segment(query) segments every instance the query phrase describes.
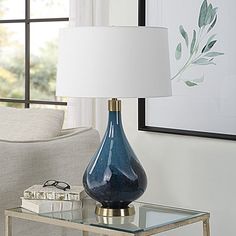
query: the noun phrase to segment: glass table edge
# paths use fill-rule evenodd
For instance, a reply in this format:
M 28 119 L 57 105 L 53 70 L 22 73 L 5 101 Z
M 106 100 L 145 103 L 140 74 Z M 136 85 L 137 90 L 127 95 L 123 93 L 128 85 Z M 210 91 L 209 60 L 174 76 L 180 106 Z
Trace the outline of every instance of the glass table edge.
M 160 228 L 170 225 L 182 222 L 186 222 L 186 221 L 194 219 L 200 217 L 205 218 L 203 217 L 209 215 L 209 213 L 199 213 L 199 214 L 183 218 L 181 220 L 177 220 L 169 221 L 168 223 L 164 223 L 157 226 L 148 227 L 147 229 L 144 229 L 144 232 L 147 232 L 151 230 Z M 201 219 L 198 220 L 198 221 L 195 222 L 199 222 L 203 220 Z
M 57 218 L 52 218 L 48 217 L 45 215 L 38 213 L 33 212 L 28 210 L 26 211 L 28 212 L 24 212 L 16 211 L 22 209 L 27 210 L 25 209 L 21 207 L 15 207 L 13 208 L 5 209 L 5 216 L 10 216 L 14 218 L 21 218 L 13 214 L 15 213 L 20 214 L 35 215 L 35 216 L 44 218 L 53 219 L 64 221 L 65 221 L 65 220 Z M 125 232 L 126 233 L 135 234 L 139 232 L 146 232 L 142 229 L 133 231 L 126 230 L 124 229 L 120 229 L 113 227 L 107 227 L 102 225 L 92 224 L 94 223 L 89 224 L 85 224 L 81 221 L 75 222 L 68 221 L 66 220 L 66 222 L 71 223 L 75 223 L 83 225 L 89 225 L 95 227 L 104 228 L 102 229 L 107 229 L 115 231 Z M 6 213 L 9 212 L 14 213 L 10 215 L 9 215 Z M 35 219 L 34 222 L 37 222 Z
M 148 207 L 148 206 L 159 207 L 163 209 L 176 211 L 184 213 L 194 214 L 193 217 L 197 217 L 201 215 L 208 215 L 211 213 L 204 211 L 195 210 L 184 208 L 182 208 L 170 206 L 158 204 L 143 202 L 139 201 L 135 201 L 134 203 L 141 204 Z M 5 209 L 5 211 L 10 211 L 14 212 L 17 209 L 22 209 L 24 208 L 20 207 L 21 206 L 17 207 Z M 33 212 L 29 211 L 29 215 L 31 213 L 37 215 L 43 216 L 43 215 Z
M 194 210 L 180 208 L 172 207 L 150 203 L 145 202 L 135 201 L 135 203 L 140 204 L 151 206 L 161 207 L 164 209 L 177 210 L 183 212 L 195 214 L 182 218 L 181 220 L 177 220 L 169 221 L 168 223 L 164 223 L 156 226 L 147 227 L 146 229 L 140 229 L 142 228 L 135 230 L 128 230 L 116 228 L 111 226 L 107 227 L 105 225 L 91 224 L 87 224 L 96 227 L 107 229 L 124 232 L 134 234 L 138 233 L 147 232 L 151 230 L 156 229 L 167 226 L 173 224 L 181 222 L 183 222 L 194 219 L 199 217 L 203 217 L 204 219 L 204 216 L 209 218 L 210 214 L 209 212 L 196 211 Z M 16 207 L 14 208 L 6 209 L 5 212 L 7 211 L 20 213 L 25 214 L 31 214 L 39 216 L 39 217 L 48 218 L 47 216 L 33 212 L 30 211 L 26 212 L 20 212 L 16 210 L 23 209 L 25 208 L 20 207 Z M 80 221 L 79 221 L 78 224 L 87 225 Z M 58 220 L 62 220 L 63 219 L 55 218 Z M 198 220 L 201 221 L 201 220 L 202 219 Z
M 91 224 L 89 225 L 97 227 L 101 228 L 114 230 L 119 231 L 120 231 L 128 233 L 136 234 L 137 233 L 146 232 L 150 231 L 154 229 L 158 229 L 163 227 L 177 223 L 183 222 L 197 218 L 202 216 L 202 217 L 208 214 L 209 213 L 203 213 L 205 214 L 200 213 L 200 214 L 189 217 L 182 218 L 181 220 L 177 220 L 169 221 L 168 223 L 164 223 L 157 226 L 154 226 L 148 227 L 145 229 L 139 229 L 131 231 L 132 230 L 128 230 L 116 228 L 111 226 L 107 227 L 104 225 Z M 198 220 L 201 221 L 201 220 L 202 219 Z
M 198 215 L 200 214 L 205 215 L 209 214 L 209 212 L 205 211 L 194 210 L 192 209 L 177 207 L 166 205 L 152 203 L 139 201 L 135 201 L 134 203 L 145 205 L 151 205 L 149 206 L 159 207 L 165 209 L 167 209 L 180 212 L 186 213 L 190 213 Z

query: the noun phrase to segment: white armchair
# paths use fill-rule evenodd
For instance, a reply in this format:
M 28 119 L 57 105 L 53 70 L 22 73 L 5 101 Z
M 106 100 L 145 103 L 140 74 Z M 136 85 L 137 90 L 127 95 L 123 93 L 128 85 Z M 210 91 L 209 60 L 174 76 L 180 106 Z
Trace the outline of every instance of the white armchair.
M 43 140 L 23 142 L 5 141 L 0 139 L 0 236 L 4 236 L 4 209 L 19 206 L 23 190 L 34 184 L 42 183 L 46 180 L 53 179 L 65 181 L 73 185 L 82 185 L 82 175 L 91 157 L 97 149 L 99 142 L 99 135 L 97 131 L 91 128 L 76 128 L 62 131 L 61 136 L 47 140 Z M 28 222 L 24 222 L 20 220 L 16 220 L 13 227 L 14 235 L 31 236 L 49 236 L 65 234 L 70 235 L 74 232 L 68 232 L 56 227 Z

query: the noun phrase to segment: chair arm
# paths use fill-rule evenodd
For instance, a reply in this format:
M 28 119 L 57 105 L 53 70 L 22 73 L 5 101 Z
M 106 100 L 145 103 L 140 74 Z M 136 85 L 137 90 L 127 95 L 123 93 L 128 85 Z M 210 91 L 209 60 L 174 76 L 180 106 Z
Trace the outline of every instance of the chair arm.
M 0 141 L 0 217 L 0 221 L 2 224 L 3 211 L 4 209 L 20 205 L 20 199 L 25 189 L 34 184 L 40 184 L 49 179 L 53 179 L 65 181 L 72 185 L 82 185 L 82 175 L 90 159 L 98 147 L 100 140 L 98 132 L 91 128 L 78 131 L 74 130 L 53 140 L 33 142 L 12 142 Z M 0 225 L 1 231 L 2 231 L 4 225 Z M 0 236 L 4 233 L 0 232 Z

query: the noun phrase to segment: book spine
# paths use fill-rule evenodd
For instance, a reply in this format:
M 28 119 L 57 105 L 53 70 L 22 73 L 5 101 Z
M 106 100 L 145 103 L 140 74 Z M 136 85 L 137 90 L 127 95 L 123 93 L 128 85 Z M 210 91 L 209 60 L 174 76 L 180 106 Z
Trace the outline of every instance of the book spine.
M 27 210 L 38 213 L 58 212 L 71 211 L 76 210 L 82 207 L 82 205 L 81 201 L 56 201 L 34 200 L 30 200 L 22 199 L 22 203 L 21 207 Z
M 80 201 L 85 195 L 86 194 L 82 192 L 82 193 L 62 193 L 48 192 L 32 191 L 26 190 L 23 195 L 25 199 L 34 200 L 50 200 L 67 201 Z

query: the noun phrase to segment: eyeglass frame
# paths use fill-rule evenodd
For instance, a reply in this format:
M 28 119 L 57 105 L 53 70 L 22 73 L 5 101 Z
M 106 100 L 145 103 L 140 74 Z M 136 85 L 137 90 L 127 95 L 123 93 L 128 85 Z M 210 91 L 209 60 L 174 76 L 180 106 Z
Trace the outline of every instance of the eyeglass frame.
M 67 183 L 62 181 L 52 180 L 47 180 L 43 185 L 43 187 L 57 187 L 55 188 L 63 190 L 65 191 L 71 189 L 71 186 Z M 66 188 L 65 186 L 64 188 L 58 185 L 59 184 L 61 183 L 66 184 Z M 50 181 L 54 182 L 51 184 L 46 184 Z

